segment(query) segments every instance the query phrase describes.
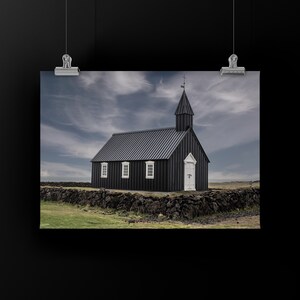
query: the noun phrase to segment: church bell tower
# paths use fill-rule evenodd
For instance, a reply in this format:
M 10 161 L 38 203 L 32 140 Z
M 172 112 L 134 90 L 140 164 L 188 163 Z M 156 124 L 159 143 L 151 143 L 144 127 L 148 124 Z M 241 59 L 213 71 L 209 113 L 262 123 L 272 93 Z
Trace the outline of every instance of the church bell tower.
M 193 128 L 193 116 L 194 114 L 186 94 L 185 90 L 185 86 L 183 86 L 184 89 L 175 113 L 176 117 L 176 131 L 185 131 L 190 128 Z

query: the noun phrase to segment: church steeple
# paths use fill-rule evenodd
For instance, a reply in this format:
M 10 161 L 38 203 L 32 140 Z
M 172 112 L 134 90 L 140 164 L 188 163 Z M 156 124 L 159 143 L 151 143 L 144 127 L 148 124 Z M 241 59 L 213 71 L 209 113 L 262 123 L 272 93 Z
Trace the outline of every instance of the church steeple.
M 178 105 L 175 113 L 176 117 L 176 131 L 185 131 L 189 128 L 193 128 L 193 116 L 194 114 L 186 94 L 185 90 L 185 86 L 184 85 L 184 89 Z

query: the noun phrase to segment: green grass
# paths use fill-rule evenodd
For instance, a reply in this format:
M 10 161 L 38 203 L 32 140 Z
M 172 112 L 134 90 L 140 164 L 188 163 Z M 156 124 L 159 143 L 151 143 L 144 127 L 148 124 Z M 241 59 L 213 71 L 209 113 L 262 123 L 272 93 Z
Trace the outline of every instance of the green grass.
M 141 219 L 141 216 L 131 213 L 126 216 L 106 210 L 97 208 L 82 207 L 78 207 L 70 204 L 55 202 L 41 201 L 41 219 L 40 228 L 113 228 L 184 228 L 191 228 L 195 227 L 188 224 L 184 224 L 180 222 L 170 222 L 166 221 L 162 222 L 146 222 L 128 223 L 128 220 L 137 220 Z
M 66 228 L 81 229 L 92 228 L 107 229 L 111 228 L 116 229 L 137 229 L 141 228 L 148 229 L 168 229 L 191 228 L 259 228 L 259 223 L 258 216 L 253 217 L 249 217 L 237 224 L 236 219 L 222 221 L 211 224 L 189 223 L 185 223 L 177 221 L 146 221 L 145 216 L 142 216 L 135 213 L 120 213 L 111 211 L 106 209 L 102 209 L 91 207 L 85 207 L 73 205 L 61 202 L 41 201 L 41 216 L 40 227 L 41 229 L 54 228 Z M 129 220 L 144 220 L 136 223 L 128 223 Z

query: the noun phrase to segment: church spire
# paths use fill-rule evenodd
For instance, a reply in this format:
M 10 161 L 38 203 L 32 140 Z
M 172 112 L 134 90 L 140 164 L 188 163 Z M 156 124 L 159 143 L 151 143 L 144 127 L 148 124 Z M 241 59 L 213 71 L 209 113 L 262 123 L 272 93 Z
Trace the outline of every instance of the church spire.
M 176 131 L 185 131 L 189 128 L 193 128 L 193 117 L 194 113 L 191 106 L 186 94 L 185 89 L 185 82 L 183 92 L 178 105 L 175 113 L 176 117 Z

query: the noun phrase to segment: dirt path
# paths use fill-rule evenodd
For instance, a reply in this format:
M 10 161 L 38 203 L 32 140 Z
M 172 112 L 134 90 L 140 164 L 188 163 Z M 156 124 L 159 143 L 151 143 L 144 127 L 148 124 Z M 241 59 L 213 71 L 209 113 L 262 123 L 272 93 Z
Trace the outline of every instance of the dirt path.
M 203 216 L 194 221 L 194 222 L 189 223 L 193 226 L 197 226 L 199 228 L 222 228 L 227 229 L 231 228 L 236 229 L 241 228 L 260 229 L 260 210 L 258 206 L 253 207 L 234 211 L 226 212 Z
M 260 220 L 259 215 L 255 215 L 257 216 L 249 216 L 234 218 L 229 218 L 222 220 L 224 221 L 220 221 L 210 224 L 204 224 L 200 225 L 196 223 L 192 223 L 191 225 L 198 225 L 200 229 L 201 228 L 216 229 L 220 228 L 225 229 L 260 229 Z

